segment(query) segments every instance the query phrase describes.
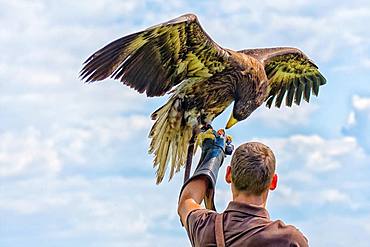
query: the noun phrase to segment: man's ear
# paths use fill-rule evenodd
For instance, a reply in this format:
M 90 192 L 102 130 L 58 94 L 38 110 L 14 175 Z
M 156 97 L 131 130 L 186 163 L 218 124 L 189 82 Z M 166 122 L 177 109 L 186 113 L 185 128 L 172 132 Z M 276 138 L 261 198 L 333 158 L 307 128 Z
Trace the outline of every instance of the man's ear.
M 269 188 L 271 190 L 275 190 L 277 186 L 278 178 L 277 174 L 274 174 L 272 181 Z
M 225 180 L 229 185 L 231 182 L 231 166 L 227 166 L 225 178 Z

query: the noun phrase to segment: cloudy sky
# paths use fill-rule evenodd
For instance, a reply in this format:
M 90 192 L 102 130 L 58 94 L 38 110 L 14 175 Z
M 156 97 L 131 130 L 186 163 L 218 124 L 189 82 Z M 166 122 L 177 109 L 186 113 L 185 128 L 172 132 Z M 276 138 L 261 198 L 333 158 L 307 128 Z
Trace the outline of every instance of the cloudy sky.
M 77 78 L 82 62 L 93 52 L 107 43 L 117 38 L 189 12 L 195 13 L 211 37 L 222 46 L 235 49 L 254 47 L 287 46 L 299 47 L 317 63 L 329 82 L 320 90 L 320 96 L 298 107 L 275 109 L 260 108 L 247 120 L 235 126 L 230 132 L 237 144 L 250 140 L 259 140 L 271 146 L 277 156 L 280 185 L 269 199 L 268 208 L 273 219 L 282 219 L 287 223 L 296 225 L 309 239 L 312 246 L 348 246 L 356 242 L 356 246 L 368 246 L 370 239 L 370 40 L 370 4 L 369 0 L 339 1 L 314 0 L 246 1 L 179 1 L 110 0 L 84 1 L 0 0 L 0 144 L 0 246 L 8 247 L 25 246 L 52 247 L 67 246 L 188 246 L 188 240 L 176 214 L 176 205 L 183 174 L 179 172 L 173 181 L 156 186 L 152 166 L 152 158 L 147 153 L 147 136 L 151 123 L 148 115 L 166 101 L 166 97 L 149 99 L 112 80 L 91 84 L 84 84 Z M 221 170 L 217 192 L 217 205 L 219 209 L 225 208 L 230 197 L 229 188 L 223 181 L 224 169 Z M 223 127 L 230 111 L 229 109 L 215 121 L 215 127 Z

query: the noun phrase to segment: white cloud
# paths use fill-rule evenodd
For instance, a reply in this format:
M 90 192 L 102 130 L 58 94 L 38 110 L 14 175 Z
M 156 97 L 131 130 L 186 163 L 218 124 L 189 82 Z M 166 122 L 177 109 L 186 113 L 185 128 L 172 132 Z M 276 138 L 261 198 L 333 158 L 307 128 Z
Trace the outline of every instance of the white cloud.
M 47 86 L 55 84 L 61 84 L 62 82 L 62 78 L 58 75 L 57 74 L 46 71 L 41 71 L 29 70 L 23 71 L 25 70 L 20 70 L 16 71 L 16 73 L 21 76 L 28 75 L 28 77 L 26 81 L 25 78 L 19 78 L 19 80 L 26 84 L 31 84 L 39 86 Z
M 13 133 L 6 133 L 0 134 L 0 176 L 11 176 L 23 174 L 25 170 L 29 170 L 35 173 L 58 173 L 61 168 L 61 160 L 55 148 L 55 144 L 53 140 L 48 138 L 40 139 L 41 132 L 33 128 L 29 128 L 26 132 L 17 135 Z
M 325 215 L 313 215 L 310 220 L 300 221 L 299 222 L 302 226 L 303 231 L 308 238 L 310 246 L 333 246 L 344 247 L 353 245 L 354 241 L 356 246 L 365 247 L 368 245 L 368 241 L 370 241 L 370 235 L 368 234 L 369 218 L 370 215 L 366 213 L 359 216 L 351 215 L 345 215 L 341 214 L 335 215 L 329 213 Z
M 50 129 L 49 135 L 43 134 L 41 129 L 30 127 L 23 132 L 16 133 L 10 132 L 0 133 L 0 176 L 7 177 L 23 175 L 30 176 L 44 174 L 58 174 L 64 166 L 69 162 L 84 164 L 88 163 L 94 156 L 91 150 L 100 150 L 104 157 L 104 153 L 111 149 L 115 142 L 124 142 L 136 138 L 146 138 L 146 133 L 151 123 L 149 117 L 138 115 L 134 115 L 127 117 L 105 118 L 99 118 L 85 122 L 78 127 L 74 127 L 56 126 Z
M 348 155 L 357 159 L 355 160 L 360 160 L 366 157 L 363 151 L 354 138 L 346 137 L 335 139 L 328 139 L 328 140 L 316 135 L 311 136 L 296 135 L 285 138 L 279 138 L 263 139 L 262 142 L 270 146 L 277 155 L 277 159 L 278 165 L 292 167 L 302 165 L 308 170 L 315 172 L 326 172 L 335 170 L 345 165 Z
M 348 126 L 356 124 L 356 119 L 355 114 L 352 110 L 348 116 L 347 121 L 347 125 L 350 125 Z
M 349 114 L 347 124 L 343 129 L 344 134 L 355 137 L 362 146 L 370 153 L 370 98 L 362 97 L 358 95 L 354 95 L 352 98 L 352 108 L 353 108 Z
M 288 126 L 304 126 L 309 124 L 309 120 L 312 115 L 318 108 L 314 103 L 309 104 L 303 103 L 300 106 L 294 105 L 291 108 L 283 106 L 279 108 L 273 106 L 269 109 L 266 109 L 266 107 L 261 107 L 251 116 L 251 120 L 258 121 L 269 127 L 278 129 L 279 128 L 285 128 Z
M 305 199 L 301 197 L 305 195 L 299 191 L 287 186 L 283 184 L 284 185 L 279 185 L 278 189 L 274 192 L 273 193 L 275 201 L 275 205 L 280 203 L 281 206 L 292 206 L 296 207 L 302 205 L 303 200 Z
M 320 200 L 323 202 L 335 203 L 337 202 L 341 203 L 342 202 L 350 202 L 350 197 L 346 194 L 335 189 L 328 189 L 330 190 L 325 190 L 320 192 Z
M 357 95 L 354 95 L 352 99 L 352 103 L 355 109 L 360 111 L 363 110 L 369 109 L 370 111 L 370 98 L 361 97 Z
M 370 58 L 366 58 L 362 61 L 365 68 L 370 68 Z

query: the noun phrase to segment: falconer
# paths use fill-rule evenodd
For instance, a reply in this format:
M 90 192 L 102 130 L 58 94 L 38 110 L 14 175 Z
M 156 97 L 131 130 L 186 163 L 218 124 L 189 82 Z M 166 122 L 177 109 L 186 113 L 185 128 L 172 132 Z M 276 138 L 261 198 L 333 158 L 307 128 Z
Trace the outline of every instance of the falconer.
M 276 190 L 278 178 L 275 172 L 276 162 L 275 157 L 270 148 L 260 142 L 250 142 L 240 145 L 235 151 L 231 160 L 231 164 L 227 166 L 225 180 L 230 186 L 233 198 L 224 212 L 220 214 L 213 210 L 202 208 L 201 204 L 203 200 L 214 209 L 213 198 L 218 172 L 223 161 L 225 150 L 225 138 L 222 131 L 216 132 L 212 131 L 213 136 L 207 135 L 211 138 L 206 138 L 202 145 L 202 156 L 193 176 L 185 183 L 181 191 L 178 206 L 178 213 L 182 223 L 186 229 L 192 246 L 215 246 L 219 247 L 226 246 L 232 247 L 241 246 L 253 247 L 254 246 L 295 247 L 308 246 L 308 242 L 304 235 L 294 226 L 284 224 L 281 220 L 272 221 L 266 208 L 266 202 L 270 191 Z

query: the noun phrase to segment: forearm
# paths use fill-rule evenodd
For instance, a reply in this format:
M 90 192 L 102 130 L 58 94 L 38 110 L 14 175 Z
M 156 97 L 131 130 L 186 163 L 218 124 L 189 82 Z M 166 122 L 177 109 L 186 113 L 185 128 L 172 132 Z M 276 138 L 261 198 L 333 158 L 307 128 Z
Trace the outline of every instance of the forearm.
M 180 201 L 190 199 L 194 200 L 196 203 L 200 204 L 204 198 L 207 189 L 208 183 L 208 179 L 204 176 L 199 176 L 193 180 L 188 183 L 184 189 L 180 198 Z
M 185 187 L 182 192 L 181 196 L 179 200 L 178 209 L 178 213 L 180 217 L 183 224 L 185 225 L 187 216 L 192 210 L 197 209 L 202 207 L 200 205 L 205 196 L 208 186 L 209 180 L 204 176 L 200 176 L 189 182 Z
M 204 200 L 206 209 L 215 210 L 214 199 L 214 194 L 217 177 L 220 166 L 221 166 L 225 156 L 225 135 L 223 130 L 216 132 L 212 128 L 202 134 L 207 137 L 202 142 L 202 152 L 200 160 L 197 167 L 194 172 L 193 176 L 186 181 L 181 190 L 180 195 L 178 209 L 178 213 L 184 226 L 186 224 L 186 220 L 191 211 L 201 208 L 200 204 Z M 231 146 L 231 138 L 228 142 Z

